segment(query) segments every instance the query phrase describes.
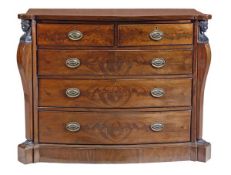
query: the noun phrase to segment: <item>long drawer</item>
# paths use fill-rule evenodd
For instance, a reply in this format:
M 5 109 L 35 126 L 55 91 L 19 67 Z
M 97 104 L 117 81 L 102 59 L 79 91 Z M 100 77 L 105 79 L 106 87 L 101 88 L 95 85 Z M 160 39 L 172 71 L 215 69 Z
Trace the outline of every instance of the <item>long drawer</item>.
M 39 113 L 39 141 L 42 143 L 55 143 L 78 144 L 130 144 L 153 143 L 178 142 L 185 142 L 190 140 L 190 121 L 191 111 L 160 112 L 115 112 L 111 113 L 107 112 L 66 112 L 44 111 Z
M 39 79 L 39 106 L 75 107 L 105 108 L 128 108 L 157 107 L 163 107 L 186 106 L 191 106 L 191 86 L 192 82 L 191 78 L 181 78 L 179 79 L 118 79 L 90 80 L 68 79 Z
M 111 51 L 89 50 L 77 50 L 38 50 L 38 75 L 61 75 L 92 76 L 108 76 L 112 75 L 119 76 L 129 75 L 152 76 L 152 75 L 191 74 L 192 72 L 192 50 L 160 50 L 140 51 L 136 50 L 128 51 Z

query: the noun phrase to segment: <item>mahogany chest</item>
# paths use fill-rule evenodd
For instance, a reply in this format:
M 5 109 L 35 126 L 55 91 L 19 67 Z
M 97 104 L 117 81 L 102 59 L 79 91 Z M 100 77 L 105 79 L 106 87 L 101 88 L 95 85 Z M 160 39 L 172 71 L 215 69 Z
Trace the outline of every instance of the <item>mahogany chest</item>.
M 44 162 L 119 163 L 173 161 L 181 160 L 206 161 L 210 158 L 210 144 L 202 139 L 203 97 L 205 82 L 210 62 L 210 49 L 207 36 L 205 35 L 211 15 L 204 14 L 193 9 L 55 9 L 30 9 L 27 13 L 19 15 L 24 33 L 18 46 L 17 59 L 25 96 L 26 141 L 18 146 L 18 160 L 23 163 Z

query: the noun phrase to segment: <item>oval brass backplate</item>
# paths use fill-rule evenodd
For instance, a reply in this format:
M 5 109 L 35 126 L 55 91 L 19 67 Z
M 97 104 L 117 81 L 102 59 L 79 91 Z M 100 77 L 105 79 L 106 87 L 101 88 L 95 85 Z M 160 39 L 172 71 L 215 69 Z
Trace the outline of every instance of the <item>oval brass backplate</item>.
M 165 66 L 165 62 L 166 63 L 164 58 L 154 58 L 151 62 L 152 66 L 156 68 L 161 68 Z
M 155 88 L 151 90 L 151 94 L 152 96 L 157 98 L 161 97 L 165 95 L 165 93 L 164 89 L 160 88 Z
M 83 36 L 82 32 L 81 32 L 77 30 L 72 30 L 74 31 L 70 31 L 68 34 L 68 38 L 71 40 L 73 40 L 77 41 L 83 38 Z
M 156 28 L 156 29 L 149 34 L 150 38 L 155 41 L 159 41 L 159 40 L 163 39 L 164 33 Z
M 159 132 L 163 130 L 164 126 L 162 123 L 152 123 L 154 124 L 150 124 L 152 125 L 150 126 L 152 131 L 157 132 Z
M 80 60 L 77 58 L 68 58 L 66 61 L 66 66 L 69 68 L 76 68 L 80 66 Z
M 77 122 L 70 122 L 66 124 L 66 129 L 71 132 L 76 132 L 80 130 L 80 124 Z
M 77 88 L 68 88 L 67 90 L 66 88 L 66 93 L 67 97 L 74 98 L 79 96 L 80 94 L 80 90 Z

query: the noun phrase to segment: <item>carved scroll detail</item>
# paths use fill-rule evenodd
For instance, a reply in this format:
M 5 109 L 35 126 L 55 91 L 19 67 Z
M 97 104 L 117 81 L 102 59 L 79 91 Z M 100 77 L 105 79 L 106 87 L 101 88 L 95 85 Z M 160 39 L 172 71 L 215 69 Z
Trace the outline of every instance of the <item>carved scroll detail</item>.
M 206 30 L 207 32 L 208 26 L 208 21 L 204 20 L 200 21 L 199 22 L 199 30 L 198 39 L 198 43 L 208 43 L 209 41 L 208 37 L 205 35 Z
M 32 42 L 32 38 L 31 33 L 32 35 L 31 28 L 31 21 L 29 20 L 22 20 L 21 23 L 21 27 L 24 33 L 21 37 L 20 39 L 20 43 L 21 42 L 31 43 Z

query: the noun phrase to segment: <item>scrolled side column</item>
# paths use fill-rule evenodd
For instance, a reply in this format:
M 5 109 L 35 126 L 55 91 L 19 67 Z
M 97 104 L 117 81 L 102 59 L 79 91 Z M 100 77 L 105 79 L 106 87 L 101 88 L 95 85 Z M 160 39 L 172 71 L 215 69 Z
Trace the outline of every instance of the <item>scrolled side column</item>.
M 199 26 L 198 35 L 197 56 L 197 111 L 196 128 L 197 148 L 197 160 L 200 161 L 204 162 L 211 158 L 211 147 L 210 143 L 207 142 L 202 139 L 202 135 L 203 115 L 203 110 L 204 92 L 206 81 L 207 76 L 211 60 L 211 51 L 209 43 L 209 39 L 205 34 L 208 28 L 208 21 L 206 20 L 200 20 L 199 23 L 198 28 Z
M 20 40 L 18 47 L 17 54 L 17 62 L 19 71 L 21 78 L 24 93 L 25 107 L 25 121 L 26 141 L 23 143 L 18 145 L 18 160 L 23 163 L 32 163 L 33 161 L 33 100 L 32 87 L 33 89 L 32 82 L 32 45 L 31 24 L 31 20 L 22 20 L 21 23 L 22 29 L 24 33 L 21 37 Z

